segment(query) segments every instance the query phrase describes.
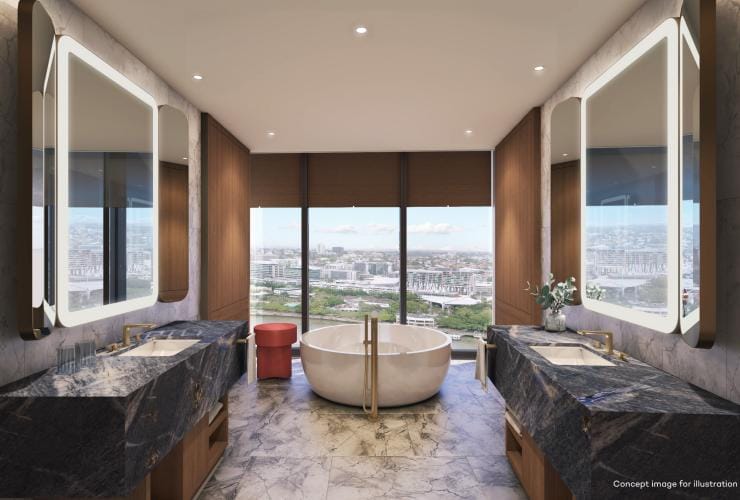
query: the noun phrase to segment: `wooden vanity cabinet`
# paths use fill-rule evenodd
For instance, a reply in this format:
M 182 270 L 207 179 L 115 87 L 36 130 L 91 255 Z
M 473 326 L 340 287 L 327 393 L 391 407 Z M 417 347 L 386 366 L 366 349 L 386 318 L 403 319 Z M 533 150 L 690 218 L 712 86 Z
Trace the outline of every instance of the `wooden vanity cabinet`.
M 209 415 L 204 416 L 195 426 L 156 468 L 151 472 L 151 500 L 177 500 L 193 498 L 218 462 L 226 448 L 228 437 L 228 400 L 225 396 L 222 402 L 223 406 L 213 421 L 209 425 Z
M 508 411 L 505 421 L 505 443 L 506 455 L 517 477 L 530 500 L 576 500 L 574 496 L 563 482 L 556 470 L 552 467 L 531 437 Z

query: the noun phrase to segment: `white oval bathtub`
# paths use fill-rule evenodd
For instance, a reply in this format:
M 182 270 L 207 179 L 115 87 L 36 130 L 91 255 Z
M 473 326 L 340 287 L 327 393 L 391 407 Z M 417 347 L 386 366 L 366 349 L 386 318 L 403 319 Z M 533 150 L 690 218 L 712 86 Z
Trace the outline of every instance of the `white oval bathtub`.
M 451 340 L 445 333 L 429 328 L 391 324 L 379 324 L 378 405 L 382 407 L 409 405 L 426 399 L 437 393 L 448 371 L 451 357 Z M 313 390 L 322 397 L 341 404 L 361 406 L 363 394 L 364 346 L 364 324 L 349 324 L 321 328 L 304 333 L 299 345 L 304 372 Z M 370 402 L 369 390 L 366 404 Z

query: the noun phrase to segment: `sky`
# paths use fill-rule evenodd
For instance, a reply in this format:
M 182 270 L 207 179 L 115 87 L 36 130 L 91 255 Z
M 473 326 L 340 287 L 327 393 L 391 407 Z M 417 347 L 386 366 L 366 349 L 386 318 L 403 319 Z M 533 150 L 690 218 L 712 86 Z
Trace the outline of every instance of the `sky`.
M 493 237 L 491 224 L 493 213 L 490 207 L 421 207 L 407 209 L 408 250 L 491 251 Z M 340 246 L 350 249 L 360 249 L 377 250 L 398 249 L 399 208 L 358 208 L 309 208 L 310 235 L 309 244 L 313 250 L 320 243 L 327 247 Z M 251 211 L 252 246 L 300 248 L 300 208 L 256 208 Z

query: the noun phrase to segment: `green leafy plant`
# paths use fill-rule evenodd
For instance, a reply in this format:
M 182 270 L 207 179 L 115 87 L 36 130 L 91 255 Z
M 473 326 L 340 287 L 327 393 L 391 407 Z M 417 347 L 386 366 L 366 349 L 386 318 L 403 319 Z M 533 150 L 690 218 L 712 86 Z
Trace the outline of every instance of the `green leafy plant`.
M 542 310 L 550 309 L 553 314 L 558 314 L 564 307 L 573 303 L 573 294 L 577 289 L 575 285 L 576 279 L 572 276 L 567 278 L 565 282 L 561 282 L 555 283 L 554 275 L 550 272 L 547 282 L 540 287 L 531 285 L 529 281 L 525 290 L 535 297 L 536 303 L 540 306 Z

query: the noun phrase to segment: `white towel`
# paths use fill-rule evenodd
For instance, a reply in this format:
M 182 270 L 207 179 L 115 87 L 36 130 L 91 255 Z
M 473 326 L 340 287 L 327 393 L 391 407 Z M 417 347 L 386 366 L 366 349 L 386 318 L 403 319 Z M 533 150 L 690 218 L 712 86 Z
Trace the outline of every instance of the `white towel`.
M 252 383 L 256 380 L 257 376 L 257 360 L 256 353 L 255 334 L 253 333 L 247 337 L 247 383 L 248 385 Z
M 486 345 L 487 343 L 485 339 L 479 338 L 477 344 L 475 377 L 481 384 L 482 389 L 487 392 L 487 352 Z

